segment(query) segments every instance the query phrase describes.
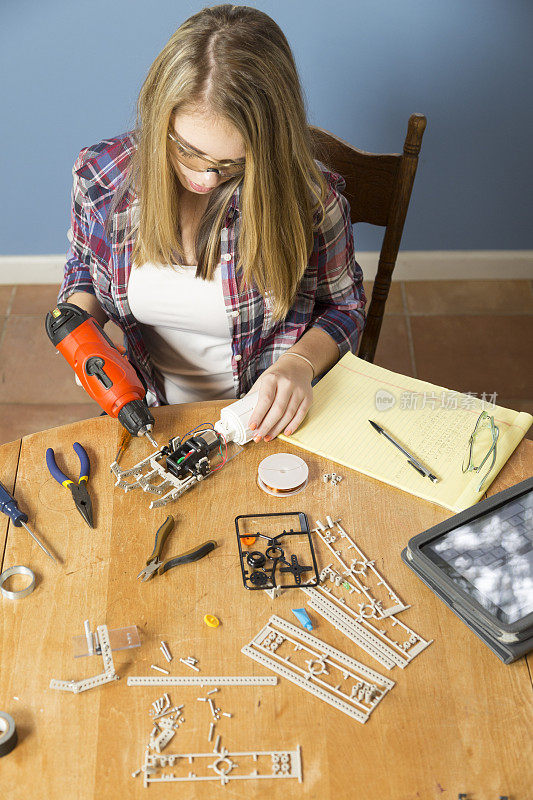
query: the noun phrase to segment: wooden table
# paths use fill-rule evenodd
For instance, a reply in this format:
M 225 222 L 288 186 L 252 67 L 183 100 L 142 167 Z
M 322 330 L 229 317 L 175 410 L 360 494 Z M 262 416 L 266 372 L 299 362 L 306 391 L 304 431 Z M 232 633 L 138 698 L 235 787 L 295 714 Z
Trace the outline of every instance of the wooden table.
M 311 468 L 309 486 L 295 498 L 269 498 L 256 486 L 256 466 L 268 453 L 294 450 L 284 443 L 252 444 L 217 474 L 165 508 L 149 510 L 150 495 L 116 489 L 109 468 L 118 447 L 119 424 L 101 417 L 28 436 L 0 448 L 0 479 L 14 492 L 32 527 L 64 560 L 61 569 L 45 557 L 26 532 L 0 516 L 0 539 L 3 569 L 16 564 L 29 565 L 37 575 L 36 590 L 20 602 L 2 598 L 0 708 L 14 716 L 19 732 L 18 748 L 0 761 L 0 796 L 6 800 L 82 798 L 160 798 L 300 798 L 382 800 L 455 798 L 466 791 L 470 800 L 496 800 L 502 793 L 519 800 L 532 797 L 527 765 L 532 763 L 531 656 L 505 667 L 400 561 L 400 551 L 410 537 L 450 515 L 447 511 L 344 468 L 345 480 L 336 488 L 322 482 L 322 475 L 339 467 L 299 450 Z M 197 657 L 203 674 L 250 675 L 268 672 L 239 651 L 274 613 L 294 622 L 290 607 L 305 605 L 296 589 L 273 601 L 263 593 L 244 590 L 236 553 L 234 518 L 237 514 L 304 510 L 312 521 L 335 513 L 409 607 L 400 619 L 433 643 L 404 670 L 388 672 L 319 617 L 317 635 L 397 682 L 364 726 L 282 679 L 276 687 L 225 687 L 216 695 L 218 704 L 234 717 L 221 719 L 218 730 L 230 751 L 302 748 L 303 781 L 234 781 L 223 787 L 215 783 L 155 784 L 146 789 L 130 774 L 140 766 L 151 729 L 148 709 L 164 689 L 126 686 L 126 676 L 151 674 L 150 663 L 166 666 L 158 646 L 165 639 L 174 655 L 172 674 L 193 674 L 177 660 L 180 655 Z M 50 678 L 79 679 L 102 672 L 100 657 L 73 660 L 71 638 L 82 633 L 85 619 L 114 628 L 136 623 L 141 633 L 142 647 L 115 653 L 115 665 L 122 680 L 78 695 L 49 690 Z M 178 520 L 167 547 L 170 557 L 209 537 L 220 545 L 208 558 L 144 583 L 136 577 L 152 548 L 153 534 L 169 512 Z M 93 463 L 90 484 L 97 526 L 92 532 L 76 512 L 70 495 L 49 476 L 45 466 L 45 448 L 53 447 L 69 473 L 77 475 L 78 461 L 71 445 L 76 439 L 84 444 Z M 196 698 L 207 691 L 189 687 L 169 691 L 173 703 L 184 703 L 184 722 L 168 749 L 173 752 L 206 752 L 209 714 Z M 156 438 L 161 443 L 203 421 L 216 421 L 221 402 L 157 409 Z M 532 474 L 533 444 L 524 440 L 493 484 L 492 494 Z M 122 463 L 131 465 L 147 454 L 147 442 L 135 440 Z M 207 612 L 218 616 L 222 624 L 215 630 L 202 621 Z

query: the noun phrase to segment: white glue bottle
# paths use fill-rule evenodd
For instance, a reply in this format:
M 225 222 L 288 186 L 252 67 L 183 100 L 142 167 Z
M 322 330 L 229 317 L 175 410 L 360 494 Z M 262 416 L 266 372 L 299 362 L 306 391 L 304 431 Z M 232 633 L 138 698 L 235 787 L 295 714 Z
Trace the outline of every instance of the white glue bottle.
M 214 427 L 217 432 L 223 434 L 227 442 L 235 442 L 240 445 L 244 445 L 253 439 L 255 431 L 250 430 L 248 426 L 249 420 L 256 405 L 259 392 L 255 392 L 252 394 L 248 395 L 232 404 L 227 406 L 221 410 L 220 419 L 215 423 Z

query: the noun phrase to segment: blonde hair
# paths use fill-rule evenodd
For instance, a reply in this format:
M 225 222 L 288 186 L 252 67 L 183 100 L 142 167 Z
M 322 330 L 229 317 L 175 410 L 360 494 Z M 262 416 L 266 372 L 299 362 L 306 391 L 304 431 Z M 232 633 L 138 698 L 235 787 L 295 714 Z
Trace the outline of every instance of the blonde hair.
M 185 21 L 173 35 L 151 66 L 139 96 L 137 108 L 136 146 L 126 181 L 139 197 L 139 217 L 132 259 L 137 267 L 148 261 L 164 264 L 179 263 L 185 255 L 178 220 L 178 179 L 169 156 L 167 133 L 174 113 L 199 107 L 230 122 L 242 136 L 245 147 L 245 174 L 227 181 L 213 191 L 196 234 L 197 276 L 210 280 L 220 261 L 220 236 L 230 198 L 241 182 L 237 270 L 241 269 L 245 283 L 272 298 L 274 320 L 283 319 L 289 312 L 313 248 L 314 230 L 324 219 L 327 184 L 316 162 L 297 70 L 290 47 L 280 27 L 266 14 L 254 8 L 227 4 L 205 8 Z M 123 186 L 121 196 L 129 187 Z

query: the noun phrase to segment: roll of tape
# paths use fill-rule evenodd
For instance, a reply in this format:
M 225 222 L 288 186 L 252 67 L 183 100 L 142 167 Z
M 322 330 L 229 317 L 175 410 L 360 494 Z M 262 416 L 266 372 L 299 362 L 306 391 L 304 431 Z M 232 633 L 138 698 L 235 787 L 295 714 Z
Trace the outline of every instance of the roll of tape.
M 15 723 L 12 717 L 8 714 L 6 712 L 0 711 L 0 757 L 3 757 L 13 750 L 17 744 L 18 738 Z
M 31 569 L 22 565 L 18 565 L 9 568 L 0 574 L 0 591 L 2 595 L 10 599 L 21 599 L 29 595 L 34 590 L 35 584 L 35 576 Z M 17 591 L 12 591 L 8 590 L 3 587 L 4 583 L 11 575 L 22 574 L 30 577 L 30 583 L 22 589 Z

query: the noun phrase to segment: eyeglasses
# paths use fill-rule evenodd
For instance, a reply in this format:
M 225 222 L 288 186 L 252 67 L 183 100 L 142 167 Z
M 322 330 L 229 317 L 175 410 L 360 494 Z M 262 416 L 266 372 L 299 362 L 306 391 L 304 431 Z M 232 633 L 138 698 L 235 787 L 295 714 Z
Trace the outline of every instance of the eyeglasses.
M 196 153 L 176 136 L 169 131 L 168 138 L 175 144 L 177 153 L 176 158 L 181 164 L 192 171 L 199 172 L 205 172 L 212 171 L 217 173 L 222 178 L 235 177 L 244 173 L 245 167 L 244 159 L 238 162 L 226 161 L 217 162 L 210 159 L 206 156 L 201 156 Z
M 463 463 L 462 469 L 463 473 L 469 472 L 473 471 L 479 473 L 486 468 L 486 472 L 478 487 L 478 491 L 480 491 L 493 467 L 496 459 L 496 449 L 499 433 L 499 429 L 495 424 L 494 417 L 487 414 L 484 410 L 478 418 L 473 431 L 470 436 L 468 450 Z M 468 465 L 464 465 L 468 458 Z M 476 467 L 475 461 L 479 462 Z M 486 466 L 490 460 L 490 465 Z

